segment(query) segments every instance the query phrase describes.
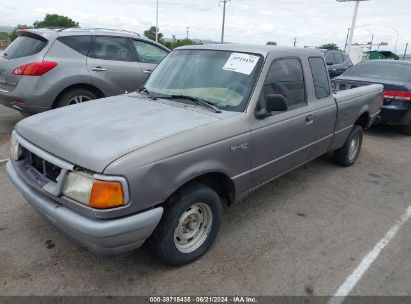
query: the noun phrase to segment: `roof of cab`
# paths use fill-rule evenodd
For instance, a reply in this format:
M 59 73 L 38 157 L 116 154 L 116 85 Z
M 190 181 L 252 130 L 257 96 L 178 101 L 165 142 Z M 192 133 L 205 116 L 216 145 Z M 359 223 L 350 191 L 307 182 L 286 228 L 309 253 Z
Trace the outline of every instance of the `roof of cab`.
M 149 39 L 138 33 L 130 31 L 124 30 L 113 29 L 103 28 L 27 28 L 29 29 L 24 29 L 17 31 L 21 33 L 25 32 L 29 32 L 37 34 L 42 36 L 46 36 L 50 34 L 58 36 L 79 35 L 90 35 L 91 32 L 95 35 L 113 35 L 111 36 L 119 35 L 123 37 L 138 37 L 142 39 Z
M 322 56 L 322 53 L 317 49 L 304 48 L 290 47 L 283 47 L 267 45 L 261 45 L 239 44 L 210 44 L 208 45 L 193 45 L 183 46 L 176 49 L 177 50 L 191 49 L 196 50 L 216 50 L 237 52 L 252 53 L 261 55 L 265 58 L 269 53 L 281 51 L 283 52 L 285 51 L 291 55 L 303 55 Z

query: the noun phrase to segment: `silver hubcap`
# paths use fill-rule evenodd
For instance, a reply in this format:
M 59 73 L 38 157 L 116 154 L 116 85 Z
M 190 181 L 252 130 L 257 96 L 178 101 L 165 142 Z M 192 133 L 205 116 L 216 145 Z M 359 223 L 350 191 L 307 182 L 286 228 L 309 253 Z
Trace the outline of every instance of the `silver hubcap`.
M 88 101 L 92 100 L 91 99 L 91 98 L 87 96 L 79 95 L 81 96 L 76 96 L 69 100 L 68 105 L 71 105 L 80 103 Z
M 180 216 L 179 221 L 175 229 L 174 236 L 174 242 L 176 247 L 180 252 L 185 253 L 189 253 L 194 251 L 200 247 L 204 242 L 207 238 L 212 226 L 212 213 L 210 208 L 207 204 L 201 203 L 197 203 L 192 205 Z
M 360 138 L 358 134 L 354 136 L 350 144 L 349 150 L 348 157 L 350 161 L 354 160 L 358 152 L 360 143 Z

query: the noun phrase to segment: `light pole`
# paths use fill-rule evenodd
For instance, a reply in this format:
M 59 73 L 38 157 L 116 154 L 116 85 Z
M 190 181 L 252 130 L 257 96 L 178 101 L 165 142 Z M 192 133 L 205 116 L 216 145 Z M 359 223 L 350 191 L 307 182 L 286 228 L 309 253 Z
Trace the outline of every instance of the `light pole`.
M 346 38 L 344 50 L 345 53 L 347 47 L 347 43 L 349 35 L 351 28 L 348 28 Z M 365 24 L 363 25 L 357 26 L 354 28 L 358 28 L 370 25 L 372 24 Z
M 349 34 L 347 48 L 346 52 L 349 56 L 350 52 L 351 46 L 354 32 L 357 15 L 358 11 L 359 3 L 361 1 L 369 1 L 367 0 L 337 0 L 337 2 L 348 2 L 355 1 L 355 5 L 354 10 L 351 27 L 349 28 L 353 29 L 349 31 Z
M 223 3 L 223 20 L 222 25 L 221 40 L 221 44 L 225 43 L 224 42 L 224 38 L 225 24 L 226 5 L 227 1 L 228 2 L 232 0 L 220 0 L 221 3 Z
M 158 42 L 158 30 L 159 32 L 158 25 L 158 0 L 156 2 L 156 42 Z
M 369 30 L 365 28 L 365 30 L 369 32 L 371 35 L 370 52 L 372 49 L 372 47 L 374 38 L 374 34 Z
M 395 28 L 391 26 L 386 26 L 384 27 L 389 28 L 393 30 L 397 33 L 396 41 L 394 51 L 395 55 L 397 52 L 397 46 L 399 38 L 399 31 Z

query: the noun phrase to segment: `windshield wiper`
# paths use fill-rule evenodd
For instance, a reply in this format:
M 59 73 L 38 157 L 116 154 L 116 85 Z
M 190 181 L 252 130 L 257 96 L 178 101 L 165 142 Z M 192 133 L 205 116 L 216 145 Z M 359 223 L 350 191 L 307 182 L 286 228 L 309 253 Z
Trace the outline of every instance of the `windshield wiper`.
M 169 96 L 160 97 L 163 99 L 182 99 L 189 100 L 193 102 L 198 105 L 201 105 L 210 109 L 217 113 L 221 113 L 222 111 L 216 106 L 212 103 L 208 101 L 206 101 L 196 97 L 184 95 L 167 95 Z
M 152 93 L 145 87 L 141 87 L 138 91 L 139 93 L 143 92 L 147 94 L 147 95 L 153 99 L 156 99 L 157 97 L 152 95 Z

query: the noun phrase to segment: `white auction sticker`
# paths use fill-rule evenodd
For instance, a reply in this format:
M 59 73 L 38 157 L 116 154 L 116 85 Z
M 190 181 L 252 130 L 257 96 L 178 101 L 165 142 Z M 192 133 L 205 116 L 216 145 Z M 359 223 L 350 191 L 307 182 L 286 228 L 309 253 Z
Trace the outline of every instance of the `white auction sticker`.
M 223 68 L 225 70 L 250 75 L 257 63 L 260 57 L 256 56 L 242 53 L 232 53 L 231 55 L 225 64 Z

